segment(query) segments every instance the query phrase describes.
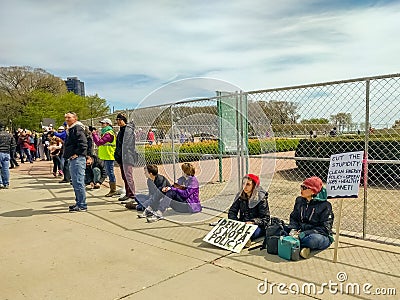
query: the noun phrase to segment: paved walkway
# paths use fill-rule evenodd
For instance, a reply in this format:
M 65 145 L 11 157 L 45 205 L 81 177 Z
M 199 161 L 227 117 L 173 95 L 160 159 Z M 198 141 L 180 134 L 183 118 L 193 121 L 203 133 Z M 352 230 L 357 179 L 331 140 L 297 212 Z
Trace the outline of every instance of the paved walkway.
M 50 173 L 50 164 L 46 162 L 36 162 L 12 171 L 11 189 L 0 191 L 0 299 L 228 299 L 398 299 L 400 291 L 400 247 L 341 237 L 338 263 L 332 263 L 333 248 L 315 254 L 309 259 L 296 262 L 289 262 L 257 249 L 249 250 L 245 249 L 239 254 L 231 253 L 203 242 L 203 238 L 210 229 L 208 222 L 182 225 L 165 220 L 155 223 L 149 223 L 137 218 L 135 212 L 126 210 L 115 198 L 104 198 L 105 188 L 88 193 L 88 213 L 69 213 L 66 206 L 73 203 L 73 192 L 68 184 L 61 185 Z M 297 288 L 301 290 L 305 283 L 318 290 L 293 295 Z M 377 296 L 376 292 L 394 293 L 392 289 L 396 289 L 396 296 Z M 341 281 L 346 275 L 348 280 Z

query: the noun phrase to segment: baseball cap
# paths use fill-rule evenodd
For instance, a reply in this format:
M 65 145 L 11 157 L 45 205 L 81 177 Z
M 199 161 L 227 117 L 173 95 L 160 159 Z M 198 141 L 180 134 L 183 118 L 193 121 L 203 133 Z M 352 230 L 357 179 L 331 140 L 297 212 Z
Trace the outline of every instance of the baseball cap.
M 112 125 L 113 124 L 111 120 L 108 118 L 104 118 L 104 119 L 99 122 L 102 123 L 106 123 L 110 125 Z

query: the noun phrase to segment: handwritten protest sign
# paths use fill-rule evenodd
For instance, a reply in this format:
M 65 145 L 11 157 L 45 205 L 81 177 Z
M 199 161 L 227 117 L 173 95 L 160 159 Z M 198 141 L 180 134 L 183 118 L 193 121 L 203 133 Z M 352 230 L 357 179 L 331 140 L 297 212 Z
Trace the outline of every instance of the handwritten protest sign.
M 357 198 L 358 196 L 360 180 L 361 176 L 363 155 L 363 151 L 359 151 L 357 152 L 351 152 L 332 155 L 330 158 L 330 163 L 328 175 L 327 180 L 327 192 L 328 198 Z
M 203 241 L 228 250 L 238 253 L 241 251 L 258 226 L 251 224 L 247 224 L 243 222 L 233 220 L 225 219 L 221 219 L 215 227 L 204 237 Z

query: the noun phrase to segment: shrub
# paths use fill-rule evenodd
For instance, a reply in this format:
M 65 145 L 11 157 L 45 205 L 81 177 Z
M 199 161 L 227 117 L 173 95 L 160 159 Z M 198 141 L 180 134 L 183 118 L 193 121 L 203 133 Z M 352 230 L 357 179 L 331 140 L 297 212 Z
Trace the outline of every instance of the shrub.
M 175 145 L 175 150 L 178 154 L 177 161 L 182 162 L 195 161 L 203 159 L 216 158 L 219 156 L 218 141 L 212 140 L 186 143 Z M 299 143 L 299 139 L 249 139 L 249 155 L 259 155 L 273 152 L 294 151 Z M 172 145 L 165 142 L 163 145 L 146 145 L 142 148 L 138 148 L 138 150 L 147 163 L 162 164 L 171 163 L 173 162 Z

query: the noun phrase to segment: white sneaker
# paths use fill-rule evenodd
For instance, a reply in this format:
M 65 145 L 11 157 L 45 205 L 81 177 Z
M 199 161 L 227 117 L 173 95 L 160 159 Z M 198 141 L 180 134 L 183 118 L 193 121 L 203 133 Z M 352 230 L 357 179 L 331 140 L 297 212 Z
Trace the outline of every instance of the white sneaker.
M 152 216 L 153 215 L 153 211 L 151 209 L 147 208 L 142 212 L 142 213 L 137 215 L 138 218 L 147 218 Z
M 163 219 L 162 213 L 160 211 L 156 211 L 158 212 L 154 212 L 150 217 L 147 217 L 147 222 L 152 223 L 152 222 L 156 222 L 162 219 Z

